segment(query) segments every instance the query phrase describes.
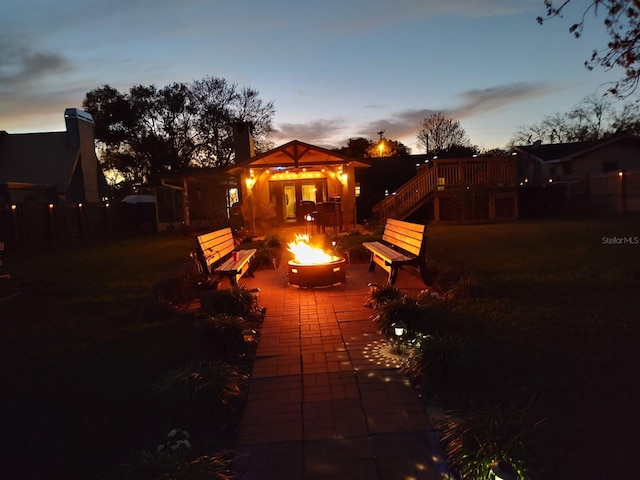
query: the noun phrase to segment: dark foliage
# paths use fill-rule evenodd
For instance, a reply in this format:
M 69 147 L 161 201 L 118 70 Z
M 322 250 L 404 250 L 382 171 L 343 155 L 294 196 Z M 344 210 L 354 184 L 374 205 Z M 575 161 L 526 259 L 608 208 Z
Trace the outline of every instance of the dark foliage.
M 220 428 L 229 418 L 233 418 L 232 414 L 234 410 L 240 408 L 244 395 L 242 385 L 246 380 L 246 376 L 240 373 L 237 368 L 221 361 L 200 361 L 189 365 L 182 369 L 170 371 L 164 379 L 154 385 L 153 390 L 157 397 L 159 403 L 166 408 L 167 414 L 176 424 L 195 430 L 215 421 L 216 426 Z
M 246 287 L 241 285 L 227 289 L 221 289 L 208 291 L 201 294 L 201 307 L 203 311 L 212 316 L 224 314 L 241 317 L 248 321 L 262 321 L 264 314 L 263 310 L 259 307 L 257 296 Z

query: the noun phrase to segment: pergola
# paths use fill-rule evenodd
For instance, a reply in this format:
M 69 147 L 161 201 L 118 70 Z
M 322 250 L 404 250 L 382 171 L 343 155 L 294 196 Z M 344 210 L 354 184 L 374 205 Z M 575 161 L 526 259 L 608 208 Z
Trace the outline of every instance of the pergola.
M 238 177 L 241 193 L 243 216 L 250 222 L 252 229 L 267 226 L 303 223 L 310 213 L 314 211 L 314 220 L 323 226 L 329 226 L 344 230 L 355 224 L 356 217 L 355 210 L 356 187 L 355 182 L 355 168 L 368 167 L 365 163 L 340 153 L 295 140 L 268 151 L 254 156 L 233 166 L 229 171 Z

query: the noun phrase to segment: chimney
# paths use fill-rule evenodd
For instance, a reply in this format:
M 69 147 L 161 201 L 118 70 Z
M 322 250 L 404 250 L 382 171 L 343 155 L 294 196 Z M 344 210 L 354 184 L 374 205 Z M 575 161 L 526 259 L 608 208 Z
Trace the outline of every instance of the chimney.
M 95 145 L 94 122 L 92 117 L 89 113 L 76 108 L 66 108 L 64 114 L 67 133 L 67 147 L 71 149 L 76 149 L 78 153 L 82 172 L 84 201 L 89 202 L 96 202 L 100 201 L 100 197 L 98 177 L 98 172 L 99 168 L 98 161 L 95 151 Z
M 67 132 L 67 146 L 72 147 L 79 147 L 81 143 L 81 137 L 90 136 L 93 143 L 94 139 L 94 132 L 93 134 L 94 122 L 92 116 L 86 112 L 76 108 L 67 108 L 64 113 L 66 130 Z
M 232 124 L 235 155 L 235 163 L 238 164 L 243 162 L 249 159 L 255 155 L 255 149 L 254 140 L 252 134 L 253 128 L 253 124 L 249 122 L 237 122 Z

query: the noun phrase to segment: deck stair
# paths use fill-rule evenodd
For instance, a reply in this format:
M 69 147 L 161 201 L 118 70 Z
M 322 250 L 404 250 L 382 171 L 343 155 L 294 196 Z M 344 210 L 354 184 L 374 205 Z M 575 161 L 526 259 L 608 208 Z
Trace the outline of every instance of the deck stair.
M 515 158 L 511 156 L 480 157 L 449 159 L 435 159 L 420 167 L 416 176 L 407 182 L 394 192 L 372 207 L 375 218 L 379 222 L 383 222 L 388 218 L 405 219 L 435 197 L 440 191 L 463 190 L 480 187 L 487 188 L 500 188 L 515 186 L 516 180 Z

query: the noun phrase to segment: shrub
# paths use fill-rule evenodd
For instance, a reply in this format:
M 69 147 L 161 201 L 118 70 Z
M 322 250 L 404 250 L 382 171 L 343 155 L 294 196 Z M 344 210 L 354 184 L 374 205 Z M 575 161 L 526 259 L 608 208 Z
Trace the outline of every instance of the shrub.
M 157 282 L 152 288 L 152 295 L 157 301 L 169 304 L 177 308 L 187 305 L 196 298 L 198 291 L 198 286 L 202 276 L 198 268 L 195 256 L 191 255 L 180 267 L 177 276 Z
M 460 359 L 465 347 L 465 342 L 457 337 L 435 333 L 431 335 L 418 334 L 415 341 L 409 350 L 405 359 L 404 372 L 409 374 L 416 384 L 431 392 L 445 390 L 448 382 L 457 380 L 457 369 Z
M 449 412 L 437 426 L 444 444 L 449 466 L 463 478 L 470 478 L 486 480 L 494 478 L 490 471 L 491 463 L 498 460 L 505 461 L 515 468 L 521 480 L 533 479 L 530 469 L 536 464 L 536 452 L 541 446 L 540 427 L 544 421 L 535 418 L 534 405 L 532 401 L 522 408 L 510 402 L 501 402 L 501 405 L 492 404 L 489 408 L 467 411 Z
M 404 294 L 399 288 L 388 284 L 381 287 L 377 287 L 373 286 L 367 305 L 375 310 L 380 309 L 385 304 L 391 301 L 401 300 L 403 298 Z M 371 287 L 374 284 L 370 284 Z
M 196 326 L 198 333 L 206 354 L 209 358 L 230 359 L 236 358 L 241 354 L 245 352 L 245 345 L 242 336 L 242 331 L 244 327 L 244 319 L 241 317 L 224 314 L 213 316 L 203 313 L 196 317 Z
M 198 427 L 215 420 L 221 425 L 238 409 L 244 397 L 243 384 L 248 378 L 240 373 L 236 368 L 221 361 L 201 361 L 190 365 L 183 369 L 173 370 L 162 380 L 154 386 L 154 391 L 158 396 L 160 403 L 166 407 L 174 420 L 179 424 Z
M 166 451 L 143 452 L 135 457 L 129 464 L 121 465 L 115 477 L 116 480 L 231 480 L 233 476 L 231 469 L 234 457 L 228 452 L 218 453 L 214 456 L 204 456 L 191 460 L 178 453 Z
M 348 257 L 352 263 L 365 262 L 370 259 L 370 252 L 362 246 L 362 241 L 371 241 L 375 240 L 371 236 L 363 235 L 360 232 L 356 231 L 349 234 L 343 234 L 338 236 L 334 236 L 332 240 L 335 244 L 335 249 L 338 254 L 344 257 Z
M 270 234 L 265 237 L 264 242 L 265 246 L 269 248 L 282 248 L 282 242 L 280 238 L 275 235 L 271 234 Z
M 257 295 L 245 286 L 241 285 L 227 289 L 212 290 L 202 294 L 201 299 L 201 308 L 207 313 L 212 316 L 220 314 L 224 314 L 243 317 L 246 321 L 261 321 L 264 316 L 264 312 L 258 305 Z
M 276 254 L 274 250 L 266 247 L 258 248 L 251 260 L 251 267 L 253 270 L 257 270 L 261 268 L 273 268 L 275 263 L 279 259 L 279 254 Z
M 426 275 L 432 288 L 443 298 L 477 298 L 483 296 L 483 291 L 474 274 L 461 272 L 443 263 L 427 262 L 426 269 Z
M 415 334 L 425 327 L 426 314 L 426 310 L 422 309 L 415 298 L 406 295 L 399 299 L 393 299 L 381 304 L 374 312 L 372 319 L 376 324 L 380 332 L 389 338 L 395 337 L 393 325 L 397 322 L 402 321 L 407 327 L 407 338 L 413 338 Z

